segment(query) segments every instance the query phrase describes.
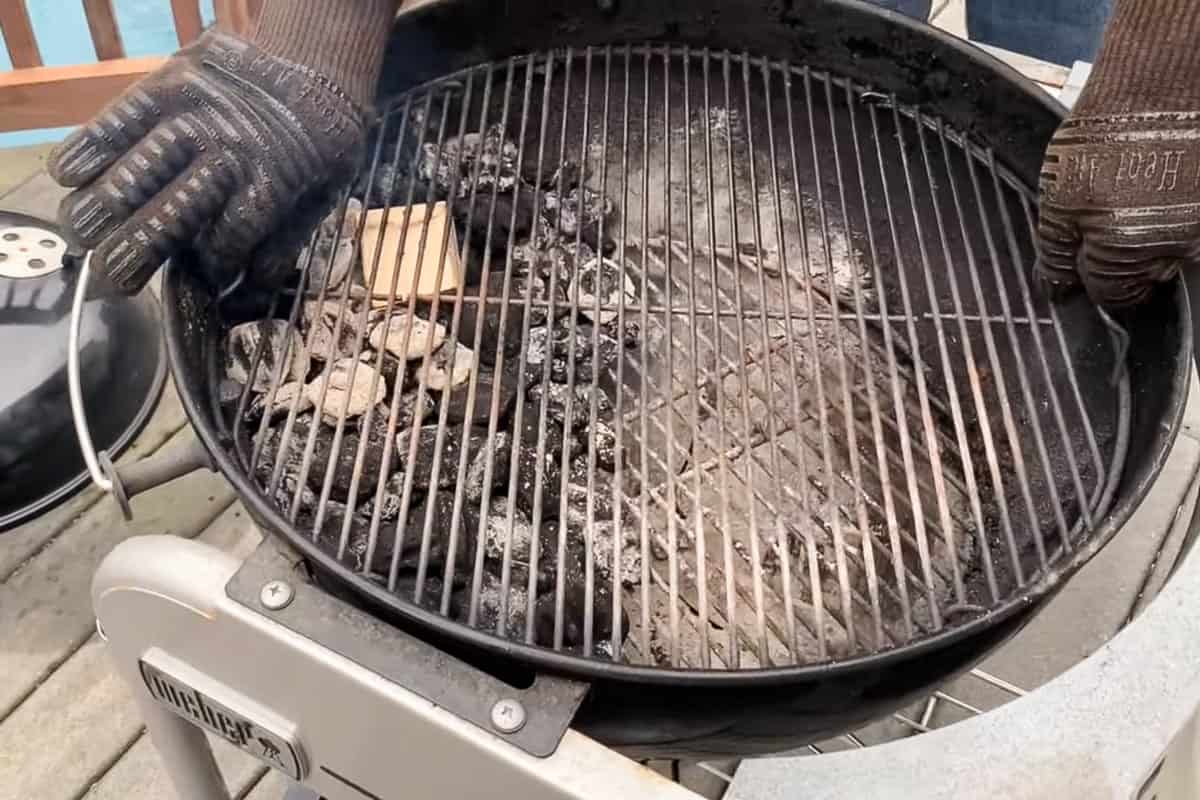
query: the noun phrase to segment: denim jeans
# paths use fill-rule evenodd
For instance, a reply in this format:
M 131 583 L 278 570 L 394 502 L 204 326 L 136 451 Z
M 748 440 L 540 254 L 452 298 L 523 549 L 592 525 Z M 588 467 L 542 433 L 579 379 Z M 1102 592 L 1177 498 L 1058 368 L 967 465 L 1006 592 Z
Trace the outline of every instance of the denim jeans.
M 1076 60 L 1093 61 L 1115 0 L 967 0 L 967 27 L 969 38 L 1066 66 L 1072 65 Z

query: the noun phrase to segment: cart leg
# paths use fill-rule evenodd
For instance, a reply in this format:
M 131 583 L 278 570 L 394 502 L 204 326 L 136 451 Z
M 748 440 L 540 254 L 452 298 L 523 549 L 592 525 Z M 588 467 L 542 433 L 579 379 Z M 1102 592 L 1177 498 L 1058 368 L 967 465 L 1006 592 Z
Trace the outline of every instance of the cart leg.
M 180 800 L 229 800 L 229 796 L 206 737 L 201 729 L 154 702 L 145 692 L 135 692 L 146 727 Z

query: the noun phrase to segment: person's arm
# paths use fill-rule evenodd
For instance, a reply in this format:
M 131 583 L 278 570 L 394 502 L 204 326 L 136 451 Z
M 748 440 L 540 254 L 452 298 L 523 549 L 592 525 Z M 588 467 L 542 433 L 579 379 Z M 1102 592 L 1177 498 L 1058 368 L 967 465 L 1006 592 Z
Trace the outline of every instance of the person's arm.
M 1179 268 L 1197 262 L 1200 244 L 1200 0 L 1118 0 L 1090 77 L 1069 117 L 1051 139 L 1042 173 L 1039 232 L 1042 275 L 1054 286 L 1083 285 L 1094 300 L 1108 306 L 1130 306 L 1146 299 L 1155 285 L 1173 278 Z
M 224 286 L 241 272 L 262 284 L 279 275 L 323 213 L 334 190 L 349 180 L 364 139 L 367 114 L 398 0 L 267 0 L 253 34 L 245 39 L 217 29 L 210 30 L 118 98 L 56 148 L 49 161 L 49 173 L 61 184 L 74 189 L 60 207 L 61 224 L 85 246 L 94 249 L 92 263 L 123 291 L 138 291 L 165 260 L 190 247 L 211 282 Z

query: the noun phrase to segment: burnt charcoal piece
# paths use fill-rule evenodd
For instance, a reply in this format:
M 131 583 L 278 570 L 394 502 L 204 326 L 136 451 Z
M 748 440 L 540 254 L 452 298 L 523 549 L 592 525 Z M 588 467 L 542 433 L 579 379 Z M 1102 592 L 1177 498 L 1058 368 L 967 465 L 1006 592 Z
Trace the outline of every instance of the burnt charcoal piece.
M 577 236 L 595 250 L 600 250 L 599 231 L 602 221 L 611 215 L 613 209 L 612 202 L 607 198 L 584 186 L 577 186 L 563 192 L 561 197 L 556 189 L 546 191 L 543 200 L 546 221 L 552 224 L 567 238 L 573 239 Z
M 413 487 L 423 490 L 434 488 L 452 489 L 457 486 L 463 434 L 463 428 L 457 427 L 445 430 L 436 480 L 432 474 L 438 426 L 428 425 L 419 429 L 414 462 L 402 467 L 393 480 L 398 480 L 397 486 L 403 486 L 404 474 L 411 471 Z M 474 430 L 469 437 L 464 493 L 469 498 L 477 500 L 482 494 L 488 452 L 486 431 Z M 492 486 L 500 486 L 508 481 L 511 440 L 506 432 L 498 431 L 492 443 Z M 408 430 L 396 434 L 396 462 L 406 461 L 410 450 L 412 431 Z
M 441 403 L 447 405 L 447 421 L 452 424 L 459 424 L 469 419 L 481 422 L 488 420 L 494 402 L 496 403 L 498 418 L 505 418 L 520 390 L 519 362 L 511 359 L 505 361 L 500 372 L 481 366 L 476 373 L 476 387 L 473 405 L 468 407 L 470 381 L 442 394 Z
M 464 197 L 470 193 L 474 177 L 478 172 L 477 193 L 490 195 L 493 188 L 500 193 L 511 192 L 516 185 L 518 176 L 516 165 L 518 150 L 514 142 L 506 136 L 503 125 L 495 122 L 483 132 L 473 132 L 447 138 L 442 142 L 440 150 L 435 142 L 425 143 L 417 163 L 417 174 L 425 181 L 430 182 L 447 195 L 454 184 L 457 196 Z
M 566 647 L 577 649 L 584 645 L 585 620 L 589 611 L 586 582 L 582 579 L 565 582 L 562 601 L 563 613 L 562 642 Z M 598 582 L 593 587 L 590 606 L 593 647 L 598 647 L 613 635 L 611 587 Z M 554 645 L 556 594 L 552 591 L 538 597 L 535 609 L 535 642 L 544 645 Z M 628 630 L 627 618 L 622 608 L 623 632 Z
M 262 392 L 268 389 L 277 371 L 277 365 L 286 358 L 287 362 L 280 369 L 280 382 L 287 382 L 304 379 L 308 369 L 308 360 L 302 340 L 297 332 L 291 329 L 285 320 L 270 319 L 236 325 L 229 330 L 223 350 L 225 357 L 225 373 L 228 378 L 241 385 L 251 383 L 253 391 Z M 262 353 L 252 381 L 250 377 L 256 350 L 262 342 Z
M 568 513 L 581 519 L 588 519 L 588 497 L 593 498 L 590 519 L 609 522 L 613 520 L 614 487 L 612 474 L 602 470 L 593 470 L 591 482 L 592 489 L 589 493 L 589 485 L 586 453 L 581 455 L 572 460 L 567 485 L 567 501 Z
M 338 451 L 330 454 L 334 436 L 318 436 L 315 445 L 312 464 L 307 479 L 309 487 L 315 492 L 321 493 L 332 455 L 332 469 L 331 496 L 343 501 L 349 496 L 360 440 L 358 432 L 346 431 L 343 436 Z M 357 497 L 373 496 L 379 476 L 383 452 L 383 442 L 378 439 L 373 440 L 369 438 L 364 451 L 360 478 L 356 488 Z
M 588 430 L 583 433 L 584 437 L 590 437 L 595 453 L 596 464 L 599 468 L 610 471 L 615 470 L 616 450 L 616 434 L 612 426 L 607 423 L 599 421 Z
M 510 276 L 508 302 L 503 304 L 505 275 L 500 272 L 489 276 L 486 286 L 486 303 L 466 302 L 462 307 L 458 340 L 470 348 L 474 347 L 477 335 L 479 341 L 478 356 L 481 363 L 495 365 L 497 358 L 497 348 L 503 334 L 503 352 L 506 359 L 520 351 L 524 322 L 524 301 L 527 291 L 537 304 L 529 309 L 531 331 L 547 321 L 545 303 L 549 297 L 547 284 L 540 277 Z M 482 325 L 482 331 L 477 331 L 477 325 Z
M 277 508 L 285 512 L 289 510 L 298 488 L 302 483 L 300 477 L 303 455 L 312 422 L 312 414 L 295 417 L 273 499 Z M 266 429 L 258 460 L 254 466 L 254 474 L 263 490 L 269 490 L 276 462 L 280 455 L 281 439 L 284 423 Z M 300 490 L 300 509 L 314 509 L 318 497 L 304 484 Z
M 402 532 L 403 538 L 399 567 L 401 572 L 416 571 L 419 567 L 421 551 L 425 546 L 428 574 L 441 576 L 451 556 L 452 537 L 455 582 L 464 582 L 470 572 L 474 557 L 478 522 L 477 510 L 468 502 L 462 502 L 456 525 L 453 529 L 455 493 L 443 491 L 431 494 L 419 503 L 414 503 L 410 509 Z M 427 515 L 429 515 L 429 535 L 427 547 L 423 543 Z
M 562 478 L 561 466 L 564 444 L 570 446 L 570 455 L 576 455 L 579 443 L 573 437 L 565 438 L 562 426 L 548 419 L 540 421 L 535 413 L 524 415 L 517 459 L 518 472 L 516 486 L 517 506 L 533 517 L 543 520 L 554 519 L 559 515 Z M 539 472 L 538 439 L 544 435 L 543 455 L 540 461 L 541 486 L 539 492 L 535 492 Z M 534 515 L 534 502 L 539 495 L 541 499 L 541 516 Z
M 591 405 L 594 397 L 596 405 L 596 421 L 612 421 L 613 410 L 607 395 L 598 387 L 594 388 L 589 384 L 577 384 L 573 387 L 569 387 L 564 384 L 552 382 L 548 384 L 543 383 L 532 385 L 528 391 L 528 403 L 540 408 L 543 396 L 546 395 L 547 416 L 565 428 L 571 430 L 586 429 L 591 421 Z M 570 421 L 566 419 L 570 405 Z
M 575 272 L 570 290 L 572 297 L 578 296 L 578 312 L 602 325 L 617 320 L 622 299 L 626 308 L 637 306 L 639 302 L 638 287 L 628 275 L 622 264 L 607 258 L 595 258 L 581 264 Z
M 456 224 L 467 232 L 472 247 L 502 252 L 506 249 L 511 238 L 514 242 L 529 235 L 533 225 L 535 210 L 532 193 L 528 191 L 520 191 L 516 195 L 502 194 L 495 197 L 494 212 L 492 206 L 493 198 L 490 192 L 477 193 L 473 204 L 468 197 L 454 202 L 453 213 Z M 489 218 L 491 222 L 489 237 Z
M 499 630 L 507 637 L 516 639 L 524 636 L 527 617 L 528 591 L 528 578 L 521 568 L 514 568 L 510 577 L 508 592 L 504 593 L 501 579 L 485 570 L 483 574 L 479 599 L 479 606 L 475 627 L 482 630 L 491 631 Z M 503 625 L 498 627 L 498 621 L 503 617 Z
M 509 498 L 504 496 L 496 496 L 491 499 L 484 527 L 484 542 L 485 566 L 499 575 L 501 571 L 506 549 L 512 562 L 528 567 L 533 532 L 530 518 L 519 508 L 511 507 Z M 510 511 L 512 516 L 512 529 L 510 535 L 508 522 Z
M 304 247 L 296 260 L 296 271 L 308 271 L 307 289 L 318 293 L 323 287 L 326 293 L 333 293 L 340 289 L 345 280 L 353 271 L 358 258 L 357 250 L 353 238 L 341 238 L 335 247 L 332 240 L 322 239 L 317 241 L 314 248 Z
M 365 566 L 369 540 L 370 519 L 357 511 L 350 515 L 350 526 L 347 532 L 346 545 L 339 560 L 345 565 L 358 572 L 362 572 Z M 344 526 L 349 510 L 344 504 L 328 500 L 316 541 L 317 546 L 334 558 L 339 558 L 338 553 Z M 390 552 L 387 559 L 381 558 L 381 548 L 377 546 L 372 571 L 387 576 L 387 563 L 390 559 Z M 298 517 L 298 523 L 303 523 L 300 527 L 310 529 L 315 520 L 315 516 L 307 514 Z M 382 542 L 384 538 L 381 534 L 378 541 Z

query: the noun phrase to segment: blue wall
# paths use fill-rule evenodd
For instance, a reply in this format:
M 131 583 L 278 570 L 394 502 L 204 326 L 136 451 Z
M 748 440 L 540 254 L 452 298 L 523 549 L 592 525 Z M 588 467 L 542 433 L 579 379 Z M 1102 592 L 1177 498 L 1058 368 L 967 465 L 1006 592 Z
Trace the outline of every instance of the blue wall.
M 96 61 L 81 2 L 69 0 L 27 0 L 28 9 L 44 63 L 50 67 Z M 117 21 L 128 57 L 169 54 L 178 48 L 169 0 L 114 0 Z M 9 147 L 57 141 L 67 132 L 69 128 L 0 133 L 0 147 Z M 201 13 L 206 26 L 214 19 L 212 0 L 201 0 Z M 0 49 L 0 72 L 11 68 L 6 48 Z

